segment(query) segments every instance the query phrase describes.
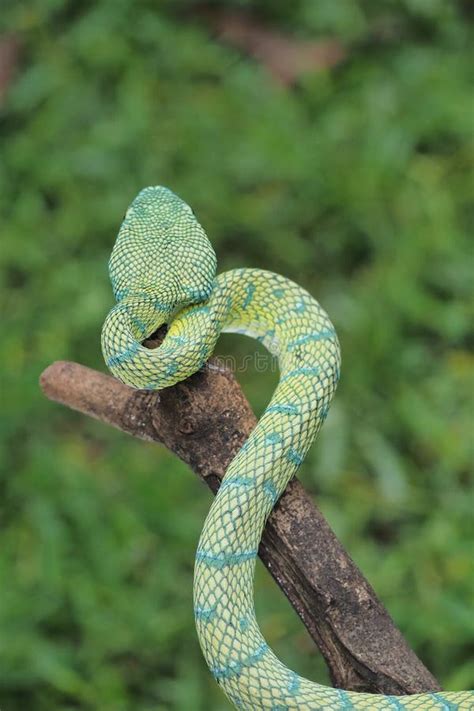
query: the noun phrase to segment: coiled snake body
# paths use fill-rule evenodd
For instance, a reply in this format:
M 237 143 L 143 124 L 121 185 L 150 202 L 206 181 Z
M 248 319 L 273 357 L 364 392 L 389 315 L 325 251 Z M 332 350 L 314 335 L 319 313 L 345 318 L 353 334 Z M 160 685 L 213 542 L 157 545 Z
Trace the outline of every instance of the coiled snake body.
M 235 331 L 256 337 L 278 358 L 281 376 L 270 403 L 250 436 L 230 465 L 204 525 L 196 556 L 194 590 L 195 619 L 200 643 L 211 672 L 236 708 L 252 711 L 375 709 L 474 709 L 473 692 L 420 694 L 400 697 L 356 693 L 326 687 L 303 678 L 286 668 L 267 646 L 256 621 L 253 598 L 253 576 L 259 541 L 268 515 L 301 462 L 325 418 L 338 379 L 340 362 L 339 347 L 335 330 L 323 309 L 306 291 L 282 276 L 258 269 L 239 269 L 215 276 L 216 262 L 214 251 L 190 207 L 165 187 L 149 187 L 141 191 L 128 209 L 110 259 L 110 275 L 117 304 L 109 312 L 102 330 L 102 349 L 108 366 L 120 380 L 138 388 L 159 389 L 173 385 L 199 369 L 210 355 L 221 331 Z M 158 350 L 147 349 L 140 343 L 164 322 L 170 327 Z

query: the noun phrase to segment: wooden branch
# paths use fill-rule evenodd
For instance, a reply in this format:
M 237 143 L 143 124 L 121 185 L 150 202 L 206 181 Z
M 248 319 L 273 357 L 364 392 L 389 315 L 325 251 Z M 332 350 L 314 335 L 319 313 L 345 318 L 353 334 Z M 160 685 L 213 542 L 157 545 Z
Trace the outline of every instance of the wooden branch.
M 262 64 L 276 81 L 284 87 L 293 86 L 303 75 L 319 71 L 328 70 L 341 64 L 346 58 L 347 52 L 340 41 L 336 39 L 305 40 L 278 31 L 258 21 L 251 13 L 226 10 L 222 11 L 215 7 L 200 7 L 196 14 L 214 28 L 219 39 L 238 48 Z
M 390 694 L 406 694 L 439 690 L 440 686 L 409 647 L 371 587 L 342 547 L 320 512 L 314 505 L 298 480 L 292 480 L 267 523 L 259 551 L 260 557 L 297 612 L 324 656 L 334 685 L 345 689 Z M 173 387 L 157 392 L 132 389 L 111 377 L 72 362 L 57 362 L 48 367 L 41 376 L 41 387 L 47 397 L 111 425 L 138 438 L 162 443 L 179 456 L 215 493 L 228 465 L 257 422 L 235 378 L 214 358 L 200 372 Z M 158 343 L 148 343 L 152 348 Z

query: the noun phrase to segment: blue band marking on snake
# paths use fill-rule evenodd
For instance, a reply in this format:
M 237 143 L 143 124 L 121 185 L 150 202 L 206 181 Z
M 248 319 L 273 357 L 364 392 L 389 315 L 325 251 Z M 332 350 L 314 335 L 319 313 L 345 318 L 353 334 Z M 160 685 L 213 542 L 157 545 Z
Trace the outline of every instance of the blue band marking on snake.
M 241 308 L 245 309 L 249 306 L 253 298 L 256 289 L 255 284 L 252 283 L 247 286 L 247 293 L 244 301 Z
M 239 619 L 239 626 L 241 630 L 241 631 L 245 631 L 249 628 L 250 624 L 250 620 L 248 616 L 244 616 Z
M 198 306 L 194 307 L 186 313 L 181 316 L 181 318 L 185 318 L 194 317 L 200 314 L 207 313 L 205 314 L 210 313 L 210 309 L 208 305 L 204 305 L 202 306 Z
M 197 607 L 194 610 L 196 620 L 207 622 L 211 622 L 216 617 L 217 611 L 217 605 L 216 605 L 205 608 Z
M 123 351 L 114 355 L 107 359 L 106 364 L 111 368 L 122 364 L 133 358 L 133 357 L 137 352 L 140 346 L 139 342 L 134 342 L 132 345 Z
M 353 708 L 353 705 L 350 699 L 349 695 L 346 691 L 341 689 L 336 689 L 337 693 L 342 705 L 342 708 L 347 710 L 348 711 Z
M 320 368 L 316 367 L 301 367 L 291 371 L 281 378 L 280 382 L 284 382 L 292 378 L 302 376 L 320 376 Z
M 251 447 L 253 443 L 253 438 L 248 438 L 244 443 L 242 446 L 240 451 L 243 452 L 244 452 L 248 451 Z
M 279 497 L 278 491 L 277 490 L 275 486 L 271 480 L 266 480 L 268 481 L 265 481 L 262 487 L 263 491 L 270 496 L 270 498 L 273 504 L 275 504 Z
M 169 305 L 159 300 L 155 300 L 153 305 L 154 305 L 155 310 L 160 311 L 165 311 L 169 310 Z
M 322 406 L 320 412 L 320 417 L 323 422 L 327 417 L 329 410 L 329 404 Z
M 286 458 L 292 463 L 298 466 L 302 463 L 304 459 L 304 455 L 300 454 L 296 449 L 290 448 L 286 454 Z
M 313 334 L 309 334 L 298 338 L 290 342 L 287 347 L 289 351 L 293 351 L 296 348 L 302 345 L 312 342 L 335 338 L 335 331 L 331 330 L 325 330 Z
M 132 315 L 130 315 L 130 319 L 132 323 L 137 329 L 141 337 L 145 337 L 144 336 L 148 329 L 146 324 L 140 319 Z
M 291 695 L 295 695 L 298 693 L 300 686 L 300 679 L 298 675 L 296 673 L 292 672 L 290 676 L 290 680 L 288 684 L 288 691 Z
M 221 485 L 220 489 L 223 490 L 230 487 L 246 487 L 244 488 L 254 487 L 256 483 L 255 479 L 251 477 L 240 477 L 236 476 L 238 477 L 233 477 L 224 479 Z
M 277 432 L 273 432 L 268 434 L 265 436 L 265 441 L 270 444 L 277 444 L 282 442 L 283 440 L 282 436 L 278 433 Z
M 227 666 L 210 668 L 212 673 L 216 679 L 228 679 L 236 676 L 240 676 L 243 670 L 247 667 L 252 666 L 261 660 L 269 649 L 267 643 L 262 643 L 252 654 L 242 661 L 231 662 Z
M 177 371 L 179 367 L 178 363 L 174 362 L 172 362 L 167 365 L 165 372 L 166 376 L 170 376 L 174 375 Z
M 116 292 L 116 298 L 117 302 L 121 302 L 125 298 L 136 300 L 142 300 L 150 302 L 153 298 L 150 293 L 146 291 L 136 290 L 132 290 L 128 288 L 125 288 Z
M 201 562 L 213 568 L 221 569 L 227 566 L 238 565 L 256 558 L 258 550 L 245 551 L 238 553 L 221 553 L 215 554 L 209 551 L 198 551 L 196 555 L 196 561 Z
M 436 693 L 432 693 L 428 695 L 436 701 L 442 711 L 458 711 L 458 704 L 453 704 L 444 699 L 441 694 Z M 473 709 L 474 707 L 474 701 L 473 703 Z
M 203 290 L 191 288 L 186 288 L 185 293 L 188 300 L 192 302 L 197 302 L 202 301 L 209 297 L 209 290 Z
M 299 414 L 299 410 L 297 406 L 290 404 L 275 404 L 277 405 L 269 406 L 264 414 L 274 413 L 285 414 Z
M 187 341 L 186 337 L 179 335 L 173 336 L 175 335 L 171 335 L 167 337 L 169 338 L 168 339 L 173 342 L 173 344 L 180 346 L 181 345 L 185 345 Z

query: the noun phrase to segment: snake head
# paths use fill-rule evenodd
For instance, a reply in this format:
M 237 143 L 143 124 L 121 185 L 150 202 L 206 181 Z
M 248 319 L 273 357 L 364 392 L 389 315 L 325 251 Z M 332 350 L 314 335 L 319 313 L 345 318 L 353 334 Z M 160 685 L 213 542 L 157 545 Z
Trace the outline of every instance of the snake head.
M 110 276 L 117 304 L 111 309 L 105 320 L 102 330 L 102 349 L 107 365 L 120 380 L 136 387 L 154 387 L 171 385 L 178 380 L 175 351 L 164 343 L 155 351 L 145 348 L 142 341 L 164 323 L 169 323 L 174 313 L 187 305 L 204 301 L 210 297 L 215 278 L 216 256 L 204 231 L 188 205 L 168 189 L 157 186 L 143 189 L 131 204 L 122 223 L 109 263 Z
M 156 299 L 164 309 L 172 311 L 188 304 L 200 302 L 209 298 L 214 283 L 216 268 L 216 256 L 206 234 L 189 206 L 169 189 L 161 186 L 144 188 L 131 204 L 122 223 L 109 263 L 109 271 L 116 301 L 139 295 L 147 295 Z

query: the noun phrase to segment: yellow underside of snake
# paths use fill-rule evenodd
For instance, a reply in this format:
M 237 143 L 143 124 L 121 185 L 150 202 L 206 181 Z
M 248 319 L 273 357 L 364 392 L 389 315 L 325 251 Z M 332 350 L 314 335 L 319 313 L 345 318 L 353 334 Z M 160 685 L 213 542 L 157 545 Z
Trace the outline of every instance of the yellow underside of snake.
M 389 696 L 350 692 L 324 686 L 301 677 L 283 665 L 267 645 L 256 622 L 253 595 L 254 568 L 260 539 L 268 515 L 296 471 L 324 421 L 339 376 L 340 358 L 338 339 L 327 314 L 309 293 L 282 276 L 258 269 L 240 269 L 215 276 L 216 262 L 214 251 L 190 207 L 165 187 L 149 187 L 141 191 L 128 209 L 108 264 L 116 302 L 105 321 L 102 333 L 102 348 L 107 364 L 117 378 L 137 388 L 160 389 L 175 384 L 197 371 L 211 354 L 221 331 L 235 331 L 256 337 L 279 359 L 280 379 L 272 399 L 249 438 L 230 465 L 205 522 L 196 556 L 194 587 L 195 620 L 201 647 L 212 674 L 236 708 L 252 711 L 300 711 L 362 709 L 474 709 L 474 692 L 418 694 L 411 696 Z M 149 350 L 140 343 L 163 323 L 168 324 L 168 333 L 159 349 Z

